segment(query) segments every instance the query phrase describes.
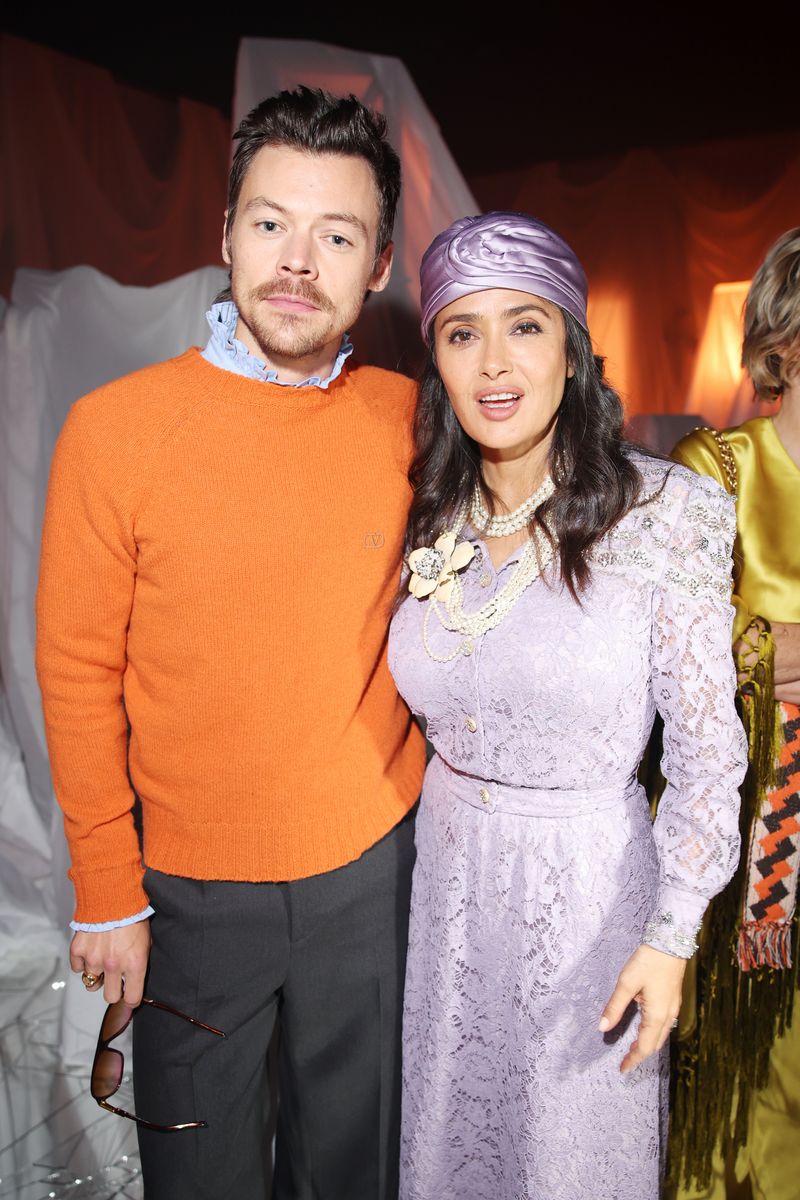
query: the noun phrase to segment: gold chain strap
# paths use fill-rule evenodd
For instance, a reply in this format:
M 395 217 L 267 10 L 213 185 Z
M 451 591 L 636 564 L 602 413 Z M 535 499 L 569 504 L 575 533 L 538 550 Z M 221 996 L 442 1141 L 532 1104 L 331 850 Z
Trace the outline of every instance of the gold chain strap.
M 719 449 L 723 467 L 731 494 L 736 496 L 738 492 L 738 474 L 735 459 L 730 445 L 722 432 L 711 427 L 703 426 L 702 431 L 711 433 L 715 440 Z

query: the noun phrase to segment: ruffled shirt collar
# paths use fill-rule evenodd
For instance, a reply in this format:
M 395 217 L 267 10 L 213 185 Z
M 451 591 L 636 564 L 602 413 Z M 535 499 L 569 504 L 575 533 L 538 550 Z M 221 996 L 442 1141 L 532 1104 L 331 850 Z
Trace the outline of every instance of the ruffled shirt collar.
M 234 336 L 238 315 L 237 306 L 231 301 L 215 302 L 206 314 L 211 331 L 211 335 L 202 355 L 211 365 L 260 381 L 274 383 L 289 387 L 301 387 L 314 386 L 326 389 L 341 373 L 344 363 L 353 351 L 353 346 L 346 332 L 343 336 L 339 351 L 331 373 L 324 379 L 318 376 L 312 376 L 297 383 L 292 383 L 278 379 L 278 372 L 256 356 L 250 353 L 242 342 Z

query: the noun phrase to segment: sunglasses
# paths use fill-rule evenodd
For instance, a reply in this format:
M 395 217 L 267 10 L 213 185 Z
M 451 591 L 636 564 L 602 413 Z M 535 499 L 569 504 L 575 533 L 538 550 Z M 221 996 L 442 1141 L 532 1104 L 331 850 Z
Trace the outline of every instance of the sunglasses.
M 110 1044 L 126 1030 L 137 1009 L 126 1003 L 124 997 L 109 1005 L 104 1016 L 99 1035 L 92 1068 L 90 1090 L 93 1099 L 107 1111 L 132 1120 L 145 1128 L 165 1132 L 208 1127 L 206 1121 L 196 1121 L 167 1125 L 152 1123 L 107 1102 L 116 1093 L 122 1083 L 124 1068 L 124 1056 L 120 1050 L 111 1048 Z M 141 1003 L 165 1011 L 213 1034 L 222 1038 L 226 1036 L 223 1032 L 159 1001 L 143 998 Z

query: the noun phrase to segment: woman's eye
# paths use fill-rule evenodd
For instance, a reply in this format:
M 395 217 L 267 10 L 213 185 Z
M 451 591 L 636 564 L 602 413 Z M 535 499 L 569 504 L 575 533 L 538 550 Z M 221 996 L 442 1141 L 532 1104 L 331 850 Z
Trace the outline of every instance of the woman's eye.
M 449 344 L 462 344 L 466 343 L 472 339 L 472 332 L 468 329 L 456 329 L 449 334 L 448 341 Z
M 523 321 L 516 326 L 513 332 L 524 335 L 542 333 L 542 328 L 537 321 Z

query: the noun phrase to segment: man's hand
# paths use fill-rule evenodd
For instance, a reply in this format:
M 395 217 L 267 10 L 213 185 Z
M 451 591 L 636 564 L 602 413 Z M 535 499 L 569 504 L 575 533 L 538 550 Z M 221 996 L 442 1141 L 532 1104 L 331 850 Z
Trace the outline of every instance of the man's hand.
M 637 1036 L 619 1069 L 624 1073 L 634 1068 L 662 1047 L 669 1035 L 680 1009 L 683 977 L 687 960 L 672 956 L 647 945 L 641 945 L 631 956 L 621 971 L 615 989 L 602 1014 L 599 1028 L 602 1033 L 617 1025 L 632 1001 L 636 1001 L 640 1011 L 640 1022 Z
M 104 998 L 109 1003 L 120 1000 L 124 988 L 125 999 L 133 1008 L 141 1003 L 150 947 L 150 923 L 148 918 L 134 923 L 101 933 L 76 932 L 70 945 L 70 966 L 73 972 L 91 974 L 98 977 L 104 974 Z M 94 991 L 100 987 L 100 980 L 87 990 Z

